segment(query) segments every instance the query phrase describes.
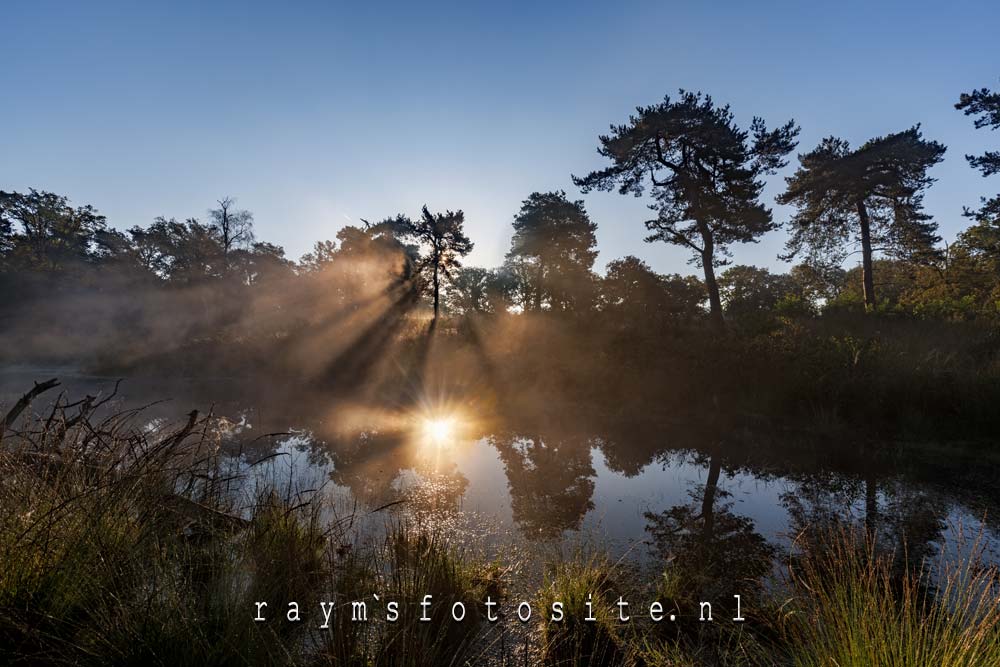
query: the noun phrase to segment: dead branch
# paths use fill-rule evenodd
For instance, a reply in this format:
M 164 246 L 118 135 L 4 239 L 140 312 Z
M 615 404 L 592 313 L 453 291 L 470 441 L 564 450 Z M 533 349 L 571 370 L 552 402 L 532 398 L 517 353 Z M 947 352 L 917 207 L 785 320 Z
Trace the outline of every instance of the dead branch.
M 20 415 L 31 403 L 35 398 L 44 392 L 61 384 L 56 377 L 41 383 L 35 383 L 33 388 L 22 396 L 8 412 L 0 423 L 0 440 L 9 426 L 15 422 Z

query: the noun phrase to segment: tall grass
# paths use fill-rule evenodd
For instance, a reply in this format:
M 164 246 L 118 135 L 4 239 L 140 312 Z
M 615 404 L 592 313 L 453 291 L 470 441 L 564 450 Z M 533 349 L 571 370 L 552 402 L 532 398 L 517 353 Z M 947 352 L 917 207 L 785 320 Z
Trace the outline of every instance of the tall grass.
M 0 460 L 0 558 L 0 652 L 38 664 L 238 664 L 284 661 L 298 654 L 295 625 L 262 626 L 246 622 L 254 600 L 308 599 L 314 586 L 325 539 L 314 506 L 291 507 L 290 499 L 266 493 L 242 505 L 230 469 L 220 461 L 209 418 L 197 420 L 194 414 L 183 428 L 149 430 L 133 422 L 130 412 L 95 422 L 68 416 L 58 407 L 46 420 L 31 424 L 32 430 L 4 440 Z
M 342 554 L 340 566 L 332 569 L 328 587 L 337 599 L 345 601 L 367 600 L 369 622 L 355 623 L 350 607 L 338 606 L 331 631 L 318 634 L 318 658 L 329 664 L 355 664 L 400 666 L 480 664 L 491 649 L 496 629 L 484 623 L 483 602 L 488 595 L 498 603 L 503 594 L 502 574 L 496 564 L 487 563 L 471 552 L 461 550 L 441 533 L 402 520 L 389 522 L 385 535 L 376 547 Z M 389 623 L 386 603 L 390 600 L 398 602 L 398 619 Z M 461 622 L 452 620 L 453 607 L 457 602 L 464 606 L 464 617 Z M 432 604 L 426 611 L 420 605 L 426 594 L 432 596 Z
M 481 648 L 477 642 L 482 625 L 477 605 L 486 593 L 501 594 L 497 569 L 453 548 L 441 535 L 404 523 L 392 523 L 380 542 L 372 544 L 349 532 L 345 518 L 332 517 L 319 492 L 304 495 L 221 455 L 213 418 L 192 418 L 180 428 L 148 427 L 129 412 L 94 422 L 90 413 L 77 420 L 58 407 L 45 419 L 30 421 L 23 431 L 4 438 L 0 452 L 0 644 L 0 662 L 51 665 L 212 665 L 287 664 L 413 665 L 464 664 Z M 384 623 L 384 607 L 371 609 L 372 623 L 351 622 L 350 602 L 371 599 L 373 595 L 401 601 L 401 622 Z M 419 622 L 419 601 L 425 593 L 434 594 L 434 623 Z M 469 612 L 463 624 L 442 620 L 454 601 L 464 601 Z M 321 630 L 320 602 L 330 600 L 337 605 L 330 627 Z M 269 621 L 254 622 L 257 601 L 267 601 Z M 285 620 L 291 601 L 299 604 L 301 622 Z
M 966 555 L 953 559 L 940 558 L 935 565 L 898 568 L 891 554 L 877 553 L 874 540 L 849 529 L 839 529 L 811 547 L 793 568 L 791 581 L 795 595 L 788 604 L 783 628 L 789 663 L 798 667 L 839 667 L 879 665 L 901 667 L 933 665 L 943 667 L 987 667 L 1000 664 L 1000 574 L 995 566 L 983 566 L 977 541 Z
M 619 665 L 633 661 L 626 643 L 625 628 L 615 616 L 614 605 L 618 594 L 625 593 L 618 580 L 619 570 L 612 562 L 602 556 L 577 553 L 574 558 L 554 563 L 549 569 L 538 595 L 538 606 L 541 619 L 538 638 L 542 663 L 553 667 L 567 665 Z M 560 601 L 564 607 L 565 617 L 559 622 L 550 622 L 552 605 Z

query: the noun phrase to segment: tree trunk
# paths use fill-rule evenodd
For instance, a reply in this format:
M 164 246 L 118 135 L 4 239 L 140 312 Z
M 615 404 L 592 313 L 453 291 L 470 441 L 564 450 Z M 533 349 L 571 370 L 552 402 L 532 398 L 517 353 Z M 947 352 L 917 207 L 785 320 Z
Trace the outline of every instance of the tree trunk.
M 536 311 L 540 311 L 542 302 L 542 285 L 544 273 L 544 266 L 539 259 L 538 271 L 537 271 L 534 294 L 534 302 L 533 309 Z
M 873 539 L 876 533 L 878 519 L 877 482 L 871 472 L 865 478 L 865 525 L 867 534 L 869 539 Z
M 28 407 L 35 398 L 42 393 L 60 384 L 56 377 L 41 383 L 35 383 L 34 387 L 20 398 L 0 422 L 0 441 L 2 441 L 4 433 L 8 427 L 12 425 L 17 419 L 23 410 Z
M 706 287 L 708 292 L 710 309 L 710 319 L 714 327 L 720 331 L 725 329 L 725 322 L 723 316 L 720 293 L 714 269 L 714 238 L 707 224 L 697 220 L 697 225 L 703 242 L 701 255 Z
M 433 278 L 433 319 L 436 324 L 439 314 L 439 266 L 437 261 L 434 265 Z
M 866 311 L 871 311 L 875 309 L 876 303 L 873 278 L 873 265 L 870 220 L 864 201 L 859 199 L 857 203 L 857 208 L 861 229 L 863 280 L 863 288 Z
M 710 458 L 708 476 L 706 482 L 702 506 L 703 530 L 703 536 L 707 541 L 712 539 L 714 531 L 714 502 L 718 487 L 718 483 L 721 471 L 721 460 L 719 456 L 714 455 Z
M 709 296 L 710 312 L 710 318 L 712 323 L 717 329 L 722 330 L 726 327 L 723 317 L 720 293 L 713 266 L 710 259 L 703 259 L 705 280 Z

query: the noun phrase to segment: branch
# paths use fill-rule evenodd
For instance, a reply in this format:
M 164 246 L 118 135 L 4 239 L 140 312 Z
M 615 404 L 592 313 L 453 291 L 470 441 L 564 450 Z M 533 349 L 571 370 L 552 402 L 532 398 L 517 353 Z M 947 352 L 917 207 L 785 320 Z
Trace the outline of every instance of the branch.
M 650 173 L 651 181 L 654 186 L 663 187 L 667 186 L 670 182 L 669 179 L 663 181 L 659 181 L 656 179 L 654 170 L 650 167 Z
M 61 384 L 56 377 L 41 383 L 35 383 L 33 388 L 21 397 L 6 415 L 0 423 L 0 439 L 7 429 L 19 416 L 24 409 L 26 409 L 35 398 L 44 392 Z
M 678 244 L 687 246 L 694 250 L 700 254 L 704 253 L 703 249 L 689 239 L 673 229 L 668 227 L 657 226 L 656 229 L 662 232 L 666 232 L 672 236 Z
M 656 149 L 657 157 L 658 161 L 665 166 L 676 172 L 680 170 L 679 166 L 666 160 L 660 143 L 661 139 L 661 135 L 659 131 L 656 134 L 654 141 Z

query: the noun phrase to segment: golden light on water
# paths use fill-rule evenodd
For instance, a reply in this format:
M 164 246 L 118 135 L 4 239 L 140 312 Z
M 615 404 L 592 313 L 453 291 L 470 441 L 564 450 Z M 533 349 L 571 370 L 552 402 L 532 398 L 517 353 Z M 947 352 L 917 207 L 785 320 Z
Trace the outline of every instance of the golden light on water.
M 424 418 L 422 427 L 424 436 L 431 442 L 438 445 L 446 444 L 454 438 L 455 434 L 455 420 L 449 417 Z
M 422 398 L 408 416 L 410 425 L 409 432 L 412 444 L 423 450 L 421 455 L 425 457 L 429 456 L 438 459 L 443 456 L 450 459 L 459 454 L 470 441 L 470 437 L 476 432 L 476 417 L 467 405 L 460 404 L 443 396 L 431 394 Z

